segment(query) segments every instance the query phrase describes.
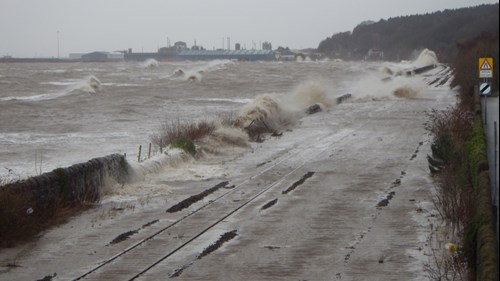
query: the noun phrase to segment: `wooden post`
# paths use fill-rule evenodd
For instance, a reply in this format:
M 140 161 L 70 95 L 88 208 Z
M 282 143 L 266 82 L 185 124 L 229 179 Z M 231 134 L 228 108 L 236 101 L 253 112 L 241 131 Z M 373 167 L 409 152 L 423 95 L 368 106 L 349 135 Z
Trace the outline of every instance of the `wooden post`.
M 148 159 L 150 159 L 151 155 L 151 143 L 149 144 L 148 155 Z
M 162 141 L 161 139 L 160 142 L 160 154 L 163 154 Z
M 140 145 L 139 148 L 138 158 L 138 162 L 141 162 L 141 153 L 142 145 Z

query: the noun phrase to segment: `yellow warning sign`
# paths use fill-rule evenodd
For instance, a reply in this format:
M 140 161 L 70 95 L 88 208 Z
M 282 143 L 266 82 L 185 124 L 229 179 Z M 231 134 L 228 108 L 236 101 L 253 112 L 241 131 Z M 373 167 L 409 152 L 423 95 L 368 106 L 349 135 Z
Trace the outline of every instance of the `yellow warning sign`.
M 479 77 L 482 78 L 493 78 L 493 58 L 489 57 L 490 58 L 479 58 L 479 64 L 478 62 L 479 70 Z

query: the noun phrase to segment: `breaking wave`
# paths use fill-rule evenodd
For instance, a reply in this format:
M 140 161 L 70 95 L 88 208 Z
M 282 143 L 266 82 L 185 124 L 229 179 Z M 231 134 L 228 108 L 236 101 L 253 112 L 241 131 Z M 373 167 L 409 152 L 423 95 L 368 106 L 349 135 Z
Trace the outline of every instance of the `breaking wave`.
M 75 94 L 82 93 L 95 94 L 102 90 L 102 84 L 100 80 L 95 76 L 91 75 L 75 83 L 71 83 L 67 90 L 62 92 L 54 93 L 48 93 L 36 95 L 28 96 L 13 96 L 5 97 L 0 99 L 2 101 L 40 101 L 51 100 Z M 59 85 L 69 85 L 66 83 L 59 83 Z M 58 84 L 55 82 L 49 82 L 52 84 Z
M 428 49 L 425 49 L 421 51 L 416 59 L 412 61 L 403 61 L 400 63 L 387 63 L 380 68 L 380 73 L 384 75 L 393 76 L 409 75 L 413 75 L 413 72 L 415 69 L 422 68 L 429 66 L 437 66 L 439 63 L 437 56 L 434 52 Z
M 230 60 L 214 60 L 207 62 L 207 63 L 200 66 L 196 69 L 196 71 L 207 72 L 220 70 L 224 70 L 229 65 L 234 64 L 234 62 Z
M 81 91 L 94 94 L 102 90 L 102 84 L 100 80 L 96 77 L 92 75 L 91 75 L 80 81 L 72 91 Z
M 186 68 L 178 68 L 174 70 L 170 77 L 176 79 L 180 79 L 185 81 L 194 82 L 201 82 L 205 73 L 215 71 L 222 70 L 226 69 L 227 65 L 233 64 L 234 62 L 230 60 L 213 60 L 208 62 L 203 62 L 202 64 L 198 64 L 190 68 L 184 67 Z
M 276 96 L 266 94 L 257 96 L 253 102 L 246 105 L 240 110 L 239 115 L 239 120 L 244 128 L 249 126 L 255 122 L 261 122 L 265 124 L 269 129 L 273 130 L 277 130 L 282 127 L 285 123 L 284 121 L 288 119 L 293 119 L 289 117 L 289 112 L 285 110 Z
M 266 94 L 257 96 L 254 101 L 244 106 L 239 113 L 239 119 L 245 128 L 256 121 L 262 122 L 273 131 L 281 131 L 289 128 L 295 125 L 298 120 L 305 115 L 305 110 L 312 105 L 317 105 L 323 110 L 328 109 L 334 105 L 332 94 L 328 92 L 324 82 L 312 80 L 308 80 L 298 85 L 290 92 L 284 95 L 270 94 Z
M 201 82 L 201 81 L 203 77 L 203 71 L 199 70 L 188 70 L 186 71 L 180 68 L 174 70 L 174 71 L 170 77 L 181 80 L 185 81 L 194 82 Z
M 157 60 L 150 58 L 143 62 L 143 68 L 145 68 L 150 69 L 159 67 L 159 62 Z
M 437 56 L 434 51 L 432 51 L 428 49 L 425 49 L 421 51 L 418 57 L 414 62 L 415 66 L 420 67 L 426 66 L 429 65 L 435 65 L 439 63 Z

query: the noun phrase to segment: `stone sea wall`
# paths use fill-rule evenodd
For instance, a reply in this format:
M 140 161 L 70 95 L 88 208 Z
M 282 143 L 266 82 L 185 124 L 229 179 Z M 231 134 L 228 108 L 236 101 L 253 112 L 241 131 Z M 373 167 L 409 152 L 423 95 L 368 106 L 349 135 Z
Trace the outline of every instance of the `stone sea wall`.
M 40 208 L 52 204 L 56 204 L 73 205 L 85 202 L 94 202 L 98 201 L 102 193 L 103 189 L 106 185 L 123 184 L 130 180 L 132 173 L 132 169 L 128 163 L 124 155 L 118 154 L 113 154 L 107 156 L 93 159 L 83 163 L 76 164 L 66 168 L 57 168 L 50 172 L 19 181 L 8 184 L 2 188 L 14 193 L 28 195 L 34 200 L 36 205 Z

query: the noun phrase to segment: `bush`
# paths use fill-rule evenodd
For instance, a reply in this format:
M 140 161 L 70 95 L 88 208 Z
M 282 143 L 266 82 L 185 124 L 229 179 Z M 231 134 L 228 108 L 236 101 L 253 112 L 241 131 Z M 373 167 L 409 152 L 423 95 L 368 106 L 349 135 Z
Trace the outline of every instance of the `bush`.
M 193 142 L 190 140 L 182 138 L 178 138 L 173 141 L 172 140 L 171 147 L 181 149 L 190 154 L 194 157 L 196 154 L 196 148 Z
M 477 189 L 478 181 L 478 176 L 481 171 L 488 171 L 488 162 L 486 152 L 486 141 L 482 124 L 481 120 L 477 119 L 474 125 L 470 139 L 467 143 L 466 152 L 467 164 L 471 178 L 472 186 L 473 184 L 474 189 Z

